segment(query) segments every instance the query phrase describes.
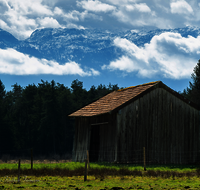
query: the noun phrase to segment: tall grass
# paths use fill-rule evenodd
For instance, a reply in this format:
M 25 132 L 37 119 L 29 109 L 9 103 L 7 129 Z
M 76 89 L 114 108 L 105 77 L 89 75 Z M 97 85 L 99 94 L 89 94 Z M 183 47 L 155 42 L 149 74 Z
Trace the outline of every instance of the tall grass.
M 67 162 L 65 163 L 33 163 L 33 168 L 36 169 L 40 169 L 45 168 L 52 169 L 57 168 L 73 170 L 82 167 L 84 167 L 85 163 L 75 162 Z M 148 165 L 146 166 L 147 170 L 153 170 L 168 171 L 187 172 L 191 172 L 196 170 L 197 166 L 195 165 Z M 90 163 L 90 166 L 95 169 L 97 168 L 101 169 L 105 168 L 110 169 L 114 169 L 118 170 L 122 168 L 126 168 L 130 170 L 138 170 L 143 171 L 143 169 L 144 169 L 142 165 L 128 164 L 119 164 L 107 163 L 101 162 L 103 163 Z M 5 169 L 17 169 L 18 167 L 18 163 L 1 163 L 0 166 L 0 170 Z M 21 169 L 30 169 L 31 166 L 30 163 L 21 163 Z

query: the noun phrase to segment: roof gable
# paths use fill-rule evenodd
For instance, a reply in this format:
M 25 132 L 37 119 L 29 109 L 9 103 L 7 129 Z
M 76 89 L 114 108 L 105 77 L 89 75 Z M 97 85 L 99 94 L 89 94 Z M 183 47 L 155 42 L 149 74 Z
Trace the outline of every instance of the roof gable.
M 155 81 L 157 82 L 153 82 L 140 85 L 136 86 L 129 87 L 124 89 L 119 89 L 121 90 L 114 91 L 108 94 L 94 102 L 69 115 L 70 116 L 78 117 L 83 116 L 87 117 L 88 116 L 93 116 L 108 113 L 120 107 L 124 104 L 128 102 L 139 95 L 144 92 L 148 89 L 151 88 L 157 84 L 161 82 L 162 81 Z
M 195 104 L 187 99 L 186 99 L 181 95 L 164 84 L 160 81 L 156 81 L 156 82 L 145 83 L 145 84 L 129 87 L 124 89 L 120 89 L 116 91 L 114 91 L 108 94 L 94 102 L 88 105 L 69 115 L 69 116 L 78 117 L 87 117 L 99 115 L 109 113 L 115 110 L 120 109 L 124 106 L 137 99 L 141 96 L 156 88 L 163 88 L 178 98 L 185 102 L 189 105 L 199 110 L 199 107 Z

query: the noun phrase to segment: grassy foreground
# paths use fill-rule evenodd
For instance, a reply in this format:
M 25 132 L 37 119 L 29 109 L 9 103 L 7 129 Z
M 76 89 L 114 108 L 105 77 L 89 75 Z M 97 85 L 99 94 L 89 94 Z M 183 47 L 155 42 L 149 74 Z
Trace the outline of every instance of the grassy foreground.
M 85 163 L 75 162 L 60 162 L 62 163 L 56 162 L 51 162 L 51 163 L 46 161 L 45 163 L 40 163 L 36 161 L 34 164 L 33 168 L 36 169 L 44 169 L 42 168 L 54 169 L 56 168 L 73 170 L 79 168 L 80 168 L 85 166 Z M 178 165 L 147 165 L 147 170 L 152 170 L 167 171 L 186 172 L 191 172 L 196 170 L 197 166 L 191 165 L 184 166 Z M 91 168 L 99 168 L 99 169 L 103 168 L 114 169 L 127 168 L 130 170 L 140 170 L 142 171 L 144 169 L 142 165 L 124 164 L 103 163 L 90 163 Z M 1 163 L 0 166 L 0 170 L 5 169 L 12 169 L 10 170 L 17 169 L 18 167 L 18 163 L 17 161 L 14 163 Z M 21 169 L 30 169 L 30 161 L 22 161 L 21 164 Z
M 17 179 L 18 173 L 18 163 L 0 164 L 0 189 L 53 189 L 98 189 L 162 189 L 200 189 L 200 170 L 195 168 L 197 166 L 178 166 L 174 165 L 168 166 L 147 166 L 147 171 L 144 171 L 142 166 L 120 164 L 98 163 L 90 163 L 91 168 L 88 172 L 88 181 L 84 182 L 84 163 L 66 162 L 68 163 L 38 163 L 34 164 L 33 171 L 30 170 L 30 163 L 21 162 L 20 183 Z
M 82 189 L 100 190 L 107 189 L 200 189 L 200 183 L 199 178 L 195 177 L 189 178 L 185 177 L 181 178 L 173 178 L 173 177 L 166 179 L 154 177 L 134 177 L 128 176 L 114 177 L 108 176 L 102 179 L 100 178 L 96 178 L 93 176 L 88 176 L 88 181 L 84 182 L 83 176 L 70 177 L 62 177 L 58 176 L 54 177 L 47 176 L 41 177 L 28 176 L 23 176 L 20 183 L 17 183 L 17 178 L 11 177 L 7 177 L 1 178 L 0 183 L 0 189 L 18 189 L 20 188 L 27 189 Z

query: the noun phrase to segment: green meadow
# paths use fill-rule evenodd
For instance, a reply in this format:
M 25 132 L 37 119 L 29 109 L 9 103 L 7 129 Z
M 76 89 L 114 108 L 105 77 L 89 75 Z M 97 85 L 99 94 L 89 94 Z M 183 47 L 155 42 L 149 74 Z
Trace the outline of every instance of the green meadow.
M 31 176 L 22 176 L 20 184 L 17 182 L 17 178 L 12 176 L 6 176 L 1 178 L 0 183 L 0 189 L 17 189 L 21 188 L 26 189 L 80 189 L 94 189 L 98 190 L 107 189 L 200 189 L 200 181 L 198 177 L 194 177 L 190 178 L 186 177 L 176 178 L 171 177 L 171 178 L 164 179 L 160 177 L 143 177 L 121 176 L 108 176 L 104 178 L 97 178 L 93 176 L 88 176 L 88 180 L 84 183 L 83 176 L 65 177 L 57 176 L 52 177 L 50 176 L 43 176 L 39 177 Z
M 73 170 L 78 168 L 85 167 L 85 163 L 75 162 L 71 162 L 59 163 L 55 162 L 49 163 L 50 162 L 46 163 L 33 163 L 33 168 L 36 169 L 41 169 L 45 168 L 52 169 L 56 168 Z M 148 165 L 147 164 L 146 169 L 149 170 L 169 171 L 184 172 L 190 172 L 195 171 L 198 166 L 194 165 Z M 121 168 L 126 168 L 130 170 L 138 170 L 143 171 L 144 169 L 145 168 L 141 165 L 129 164 L 122 164 L 104 163 L 90 163 L 90 167 L 93 168 L 97 168 L 101 169 L 103 168 L 114 169 L 118 170 Z M 17 169 L 18 167 L 18 162 L 14 163 L 1 163 L 0 166 L 0 170 L 5 169 Z M 21 165 L 21 169 L 30 169 L 31 166 L 29 162 L 23 163 L 22 161 Z
M 0 189 L 54 189 L 99 189 L 163 189 L 200 189 L 200 170 L 195 166 L 189 166 L 171 165 L 165 166 L 155 165 L 147 166 L 145 172 L 142 165 L 121 164 L 101 163 L 90 163 L 90 168 L 88 171 L 87 181 L 84 182 L 84 163 L 75 162 L 57 163 L 34 163 L 33 170 L 30 170 L 30 163 L 23 163 L 22 161 L 20 173 L 20 181 L 18 181 L 18 163 L 4 163 L 0 164 Z

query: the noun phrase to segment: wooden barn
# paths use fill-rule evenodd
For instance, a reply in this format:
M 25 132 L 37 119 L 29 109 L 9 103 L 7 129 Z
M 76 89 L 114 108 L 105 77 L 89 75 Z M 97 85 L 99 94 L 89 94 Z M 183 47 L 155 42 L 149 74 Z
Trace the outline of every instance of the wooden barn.
M 84 161 L 87 156 L 86 151 L 89 150 L 90 161 L 123 162 L 138 163 L 143 162 L 143 147 L 145 147 L 146 163 L 171 163 L 178 164 L 197 163 L 200 159 L 200 113 L 198 107 L 186 99 L 178 93 L 174 91 L 160 81 L 157 81 L 114 91 L 68 116 L 75 117 L 75 132 L 73 148 L 73 161 Z

